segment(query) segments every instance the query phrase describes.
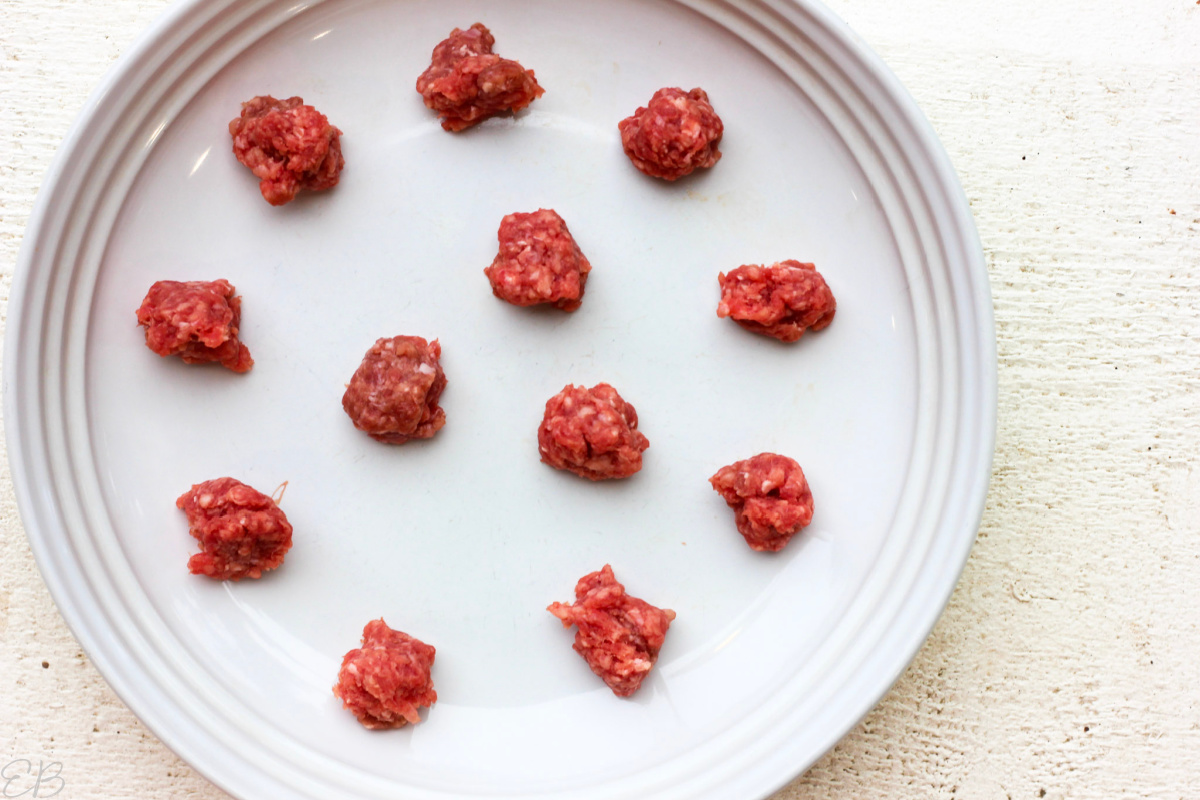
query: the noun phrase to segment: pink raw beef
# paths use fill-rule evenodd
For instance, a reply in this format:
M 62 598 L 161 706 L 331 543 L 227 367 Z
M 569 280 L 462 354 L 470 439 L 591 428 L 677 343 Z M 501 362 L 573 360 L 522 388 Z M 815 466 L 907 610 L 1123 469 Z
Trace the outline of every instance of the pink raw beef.
M 567 470 L 590 480 L 625 478 L 638 472 L 642 465 L 642 452 L 649 447 L 648 439 L 637 430 L 638 418 L 634 407 L 625 401 L 611 385 L 601 382 L 588 390 L 581 386 L 568 385 L 558 394 L 547 401 L 543 420 L 538 431 L 538 442 L 542 461 L 556 468 Z
M 723 135 L 723 124 L 713 108 L 706 93 L 698 87 L 686 93 L 681 88 L 664 88 L 656 91 L 646 107 L 639 107 L 635 113 L 618 124 L 624 150 L 636 168 L 647 175 L 673 181 L 701 168 L 710 168 L 722 157 L 718 147 Z
M 760 551 L 780 551 L 798 531 L 810 523 L 813 515 L 813 497 L 800 465 L 793 459 L 773 453 L 762 453 L 722 468 L 710 478 L 710 483 L 734 511 L 737 528 L 752 549 Z
M 661 609 L 627 594 L 623 585 L 616 580 L 611 566 L 605 565 L 601 570 L 585 576 L 578 581 L 575 589 L 576 601 L 572 604 L 555 602 L 547 608 L 568 628 L 573 625 L 578 628 L 573 647 L 586 661 L 593 672 L 601 678 L 617 696 L 627 697 L 636 692 L 656 662 L 668 629 L 677 614 L 669 609 Z
M 346 652 L 333 692 L 356 717 L 363 726 L 370 729 L 395 728 L 420 722 L 419 707 L 430 707 L 438 700 L 431 676 L 436 649 L 405 633 L 391 629 L 381 618 L 367 623 L 363 630 L 361 647 Z
M 430 66 L 417 78 L 416 89 L 422 96 L 425 104 L 442 118 L 442 127 L 448 131 L 461 131 L 500 113 L 517 111 L 524 108 L 545 92 L 537 82 L 533 70 L 528 70 L 516 61 L 499 57 L 491 51 L 495 38 L 483 24 L 476 23 L 466 30 L 455 28 L 447 39 L 438 44 L 433 51 Z

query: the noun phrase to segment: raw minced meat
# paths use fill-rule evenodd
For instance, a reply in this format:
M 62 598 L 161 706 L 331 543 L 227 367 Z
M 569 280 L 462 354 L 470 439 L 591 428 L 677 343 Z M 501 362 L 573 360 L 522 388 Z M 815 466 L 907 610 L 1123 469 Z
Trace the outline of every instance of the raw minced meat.
M 800 464 L 788 457 L 771 453 L 763 453 L 722 468 L 710 478 L 710 483 L 734 511 L 737 528 L 752 549 L 760 551 L 777 551 L 782 549 L 798 531 L 810 523 L 813 515 L 813 497 Z
M 240 116 L 229 123 L 235 157 L 260 179 L 260 192 L 271 205 L 282 205 L 292 200 L 300 189 L 323 190 L 337 185 L 344 162 L 340 142 L 341 131 L 329 123 L 327 118 L 310 105 L 305 105 L 299 96 L 280 101 L 270 96 L 258 96 L 242 104 Z
M 161 356 L 179 355 L 185 363 L 201 363 L 216 362 L 235 372 L 241 373 L 250 370 L 254 363 L 247 348 L 238 338 L 241 313 L 241 299 L 228 281 L 221 279 L 214 281 L 159 281 L 153 284 L 136 313 L 138 323 L 144 327 L 147 347 Z
M 627 477 L 639 471 L 642 465 L 642 452 L 649 447 L 648 439 L 637 430 L 638 418 L 634 407 L 625 401 L 611 385 L 602 382 L 589 389 L 580 386 L 568 385 L 558 394 L 547 401 L 543 420 L 538 431 L 538 440 L 542 461 L 559 469 L 564 469 L 591 480 L 598 480 Z
M 836 312 L 836 300 L 824 279 L 813 264 L 787 260 L 769 266 L 745 265 L 718 276 L 722 294 L 717 311 L 719 317 L 730 317 L 745 329 L 787 342 L 797 341 L 806 330 L 821 330 L 830 324 Z
M 351 650 L 345 654 L 333 692 L 364 726 L 371 729 L 394 728 L 421 722 L 418 707 L 430 707 L 438 700 L 431 676 L 436 649 L 405 633 L 391 629 L 382 618 L 368 622 L 363 631 L 361 647 Z
M 578 627 L 573 647 L 586 661 L 591 670 L 605 682 L 616 695 L 626 698 L 636 692 L 657 660 L 668 629 L 677 614 L 669 609 L 661 609 L 627 594 L 623 585 L 616 580 L 611 566 L 605 565 L 600 571 L 584 576 L 575 587 L 576 601 L 572 604 L 554 602 L 547 609 L 567 627 Z
M 533 70 L 528 70 L 516 61 L 499 57 L 491 51 L 495 38 L 483 24 L 476 23 L 466 30 L 455 28 L 448 38 L 438 44 L 433 51 L 430 66 L 417 78 L 416 89 L 422 96 L 427 107 L 437 112 L 442 119 L 442 127 L 449 131 L 461 131 L 499 113 L 520 110 L 542 95 L 544 90 L 536 81 Z
M 576 243 L 562 217 L 553 210 L 540 209 L 535 212 L 509 214 L 503 218 L 498 233 L 499 251 L 493 262 L 485 271 L 496 297 L 518 306 L 553 304 L 566 311 L 573 311 L 580 306 L 591 265 Z
M 201 552 L 190 557 L 188 564 L 189 571 L 219 580 L 238 580 L 242 578 L 260 578 L 263 571 L 279 568 L 292 544 L 292 528 L 284 514 L 270 497 L 233 478 L 223 477 L 197 484 L 177 499 L 176 504 L 187 516 L 190 532 L 200 543 Z
M 681 88 L 664 88 L 655 92 L 647 106 L 638 108 L 635 113 L 618 124 L 625 152 L 637 169 L 650 176 L 672 181 L 687 175 L 697 169 L 711 167 L 722 157 L 718 147 L 723 134 L 723 124 L 713 108 L 706 93 L 698 87 L 686 93 Z
M 367 352 L 347 387 L 342 400 L 343 407 L 356 427 L 382 442 L 400 444 L 412 439 L 430 438 L 445 425 L 445 412 L 437 403 L 448 381 L 440 364 L 441 349 L 437 339 L 430 343 L 420 336 L 397 336 L 379 339 Z

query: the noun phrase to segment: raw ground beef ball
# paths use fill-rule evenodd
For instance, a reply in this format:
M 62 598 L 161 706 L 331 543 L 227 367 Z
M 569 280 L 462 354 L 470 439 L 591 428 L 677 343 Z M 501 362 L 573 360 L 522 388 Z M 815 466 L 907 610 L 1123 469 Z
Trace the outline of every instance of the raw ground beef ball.
M 538 430 L 538 442 L 542 461 L 559 469 L 564 469 L 591 480 L 598 480 L 627 477 L 639 471 L 642 465 L 642 452 L 649 447 L 648 439 L 637 430 L 638 420 L 634 407 L 623 400 L 613 387 L 604 382 L 589 389 L 580 386 L 568 385 L 546 403 L 544 418 Z
M 538 84 L 533 71 L 523 68 L 518 62 L 497 56 L 491 52 L 495 39 L 484 25 L 476 23 L 466 30 L 455 28 L 448 38 L 434 48 L 430 66 L 417 78 L 416 89 L 422 96 L 427 107 L 436 111 L 442 119 L 442 127 L 448 131 L 461 131 L 499 113 L 521 110 L 545 92 Z
M 238 580 L 242 578 L 259 578 L 263 572 L 280 566 L 292 543 L 292 528 L 284 514 L 270 497 L 233 478 L 223 477 L 197 484 L 177 499 L 176 504 L 187 516 L 190 532 L 199 541 L 202 551 L 189 559 L 188 565 L 190 572 L 221 580 Z
M 235 289 L 227 280 L 214 281 L 159 281 L 153 284 L 136 313 L 139 324 L 145 327 L 145 341 L 150 349 L 161 356 L 179 355 L 185 363 L 201 363 L 216 362 L 235 372 L 243 373 L 251 369 L 254 363 L 246 346 L 238 340 L 241 298 L 235 295 Z
M 718 146 L 723 134 L 723 124 L 710 103 L 707 94 L 699 87 L 685 93 L 681 88 L 664 88 L 655 92 L 647 106 L 638 108 L 635 113 L 618 124 L 624 149 L 634 166 L 647 175 L 672 181 L 687 175 L 697 169 L 712 167 L 721 157 Z
M 709 479 L 712 486 L 735 512 L 737 528 L 751 548 L 760 551 L 777 551 L 782 549 L 798 531 L 810 523 L 813 515 L 813 498 L 800 465 L 794 459 L 771 453 L 763 453 L 722 468 Z
M 586 661 L 593 672 L 604 680 L 617 696 L 627 697 L 636 692 L 656 661 L 670 624 L 677 617 L 674 611 L 655 607 L 626 593 L 623 585 L 616 581 L 611 565 L 580 579 L 575 588 L 576 601 L 572 604 L 554 603 L 547 608 L 567 627 L 574 625 L 578 628 L 573 647 Z
M 347 387 L 342 400 L 343 407 L 356 427 L 382 442 L 400 444 L 412 439 L 430 438 L 445 425 L 445 412 L 437 404 L 447 381 L 439 361 L 441 349 L 437 339 L 431 343 L 419 336 L 397 336 L 379 339 L 367 352 Z
M 727 274 L 720 273 L 721 299 L 716 313 L 720 317 L 730 317 L 745 329 L 787 342 L 797 341 L 806 330 L 821 330 L 830 324 L 836 312 L 836 300 L 824 279 L 811 263 L 786 260 L 769 266 L 751 265 L 740 266 Z
M 553 210 L 540 209 L 536 212 L 510 214 L 504 217 L 498 231 L 499 251 L 492 264 L 485 271 L 496 297 L 518 306 L 553 304 L 567 312 L 579 308 L 591 266 L 571 235 L 564 220 Z
M 292 200 L 300 189 L 321 190 L 337 185 L 344 162 L 340 145 L 341 131 L 330 124 L 326 117 L 299 97 L 278 100 L 270 96 L 259 96 L 242 104 L 241 115 L 229 123 L 235 157 L 260 179 L 260 192 L 271 205 L 282 205 Z
M 370 729 L 393 728 L 420 722 L 418 707 L 429 707 L 438 699 L 430 676 L 436 649 L 400 631 L 389 628 L 382 618 L 368 622 L 363 631 L 361 647 L 346 653 L 333 692 L 364 726 Z

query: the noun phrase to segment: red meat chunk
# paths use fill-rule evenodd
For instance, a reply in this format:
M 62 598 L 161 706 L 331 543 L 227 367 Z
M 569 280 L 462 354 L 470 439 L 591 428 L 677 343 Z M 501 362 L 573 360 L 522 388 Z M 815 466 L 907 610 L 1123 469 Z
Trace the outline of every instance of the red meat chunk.
M 391 629 L 382 619 L 369 621 L 363 630 L 361 647 L 346 652 L 333 692 L 367 729 L 395 728 L 420 722 L 418 707 L 431 707 L 438 698 L 430 675 L 435 656 L 435 648 L 399 631 Z
M 342 400 L 343 407 L 356 427 L 382 442 L 400 444 L 412 439 L 430 438 L 445 425 L 445 413 L 438 403 L 447 381 L 439 360 L 441 351 L 438 341 L 428 342 L 419 336 L 397 336 L 379 339 L 367 352 L 347 387 Z
M 540 209 L 536 212 L 510 214 L 504 217 L 498 231 L 499 251 L 492 264 L 485 271 L 495 296 L 517 306 L 553 304 L 565 311 L 575 311 L 580 305 L 591 266 L 570 233 L 564 220 L 554 210 Z
M 638 108 L 635 113 L 618 124 L 625 152 L 637 169 L 650 176 L 672 181 L 687 175 L 697 169 L 711 167 L 722 157 L 718 147 L 723 134 L 723 124 L 710 103 L 707 95 L 700 87 L 685 93 L 681 88 L 664 88 L 655 92 L 647 106 Z
M 564 469 L 591 480 L 598 480 L 629 477 L 641 469 L 643 451 L 650 447 L 647 438 L 637 430 L 638 420 L 634 407 L 625 401 L 611 385 L 601 383 L 589 389 L 580 386 L 568 385 L 546 403 L 544 418 L 538 430 L 538 442 L 542 461 L 558 469 Z
M 201 552 L 192 556 L 188 563 L 190 572 L 219 580 L 236 580 L 261 577 L 263 571 L 279 568 L 292 544 L 292 528 L 284 514 L 270 497 L 233 478 L 223 477 L 197 484 L 177 499 L 176 504 L 187 516 L 190 532 L 200 543 Z
M 830 324 L 836 312 L 836 300 L 825 281 L 813 264 L 787 260 L 768 266 L 744 265 L 718 277 L 722 292 L 717 311 L 719 317 L 730 317 L 745 329 L 787 342 L 797 341 L 806 330 L 821 330 Z
M 573 648 L 585 659 L 592 671 L 602 679 L 617 696 L 627 697 L 636 692 L 655 663 L 670 625 L 676 616 L 674 610 L 658 608 L 627 594 L 623 585 L 616 580 L 611 566 L 605 565 L 602 569 L 580 579 L 575 588 L 576 601 L 572 604 L 553 602 L 547 609 L 568 628 L 574 625 L 578 627 Z
M 243 373 L 251 369 L 254 362 L 247 347 L 238 340 L 241 299 L 227 280 L 214 281 L 159 281 L 153 284 L 136 313 L 139 325 L 144 326 L 147 347 L 161 356 L 179 355 L 185 363 L 200 363 L 217 362 L 234 372 Z
M 270 96 L 258 96 L 242 104 L 241 115 L 229 123 L 235 157 L 260 179 L 260 192 L 270 204 L 276 206 L 290 202 L 301 189 L 324 190 L 337 185 L 344 162 L 340 144 L 341 131 L 330 124 L 326 117 L 299 97 L 278 100 Z
M 499 57 L 491 51 L 495 38 L 483 24 L 476 23 L 466 30 L 455 28 L 448 37 L 434 48 L 430 66 L 417 78 L 416 89 L 422 96 L 427 107 L 437 112 L 442 119 L 442 127 L 448 131 L 461 131 L 502 112 L 521 110 L 545 92 L 536 80 L 533 70 L 527 70 L 515 61 Z
M 780 551 L 798 531 L 810 523 L 813 515 L 813 497 L 800 465 L 794 459 L 771 453 L 763 453 L 722 468 L 710 478 L 711 485 L 734 510 L 737 528 L 751 548 L 758 551 Z

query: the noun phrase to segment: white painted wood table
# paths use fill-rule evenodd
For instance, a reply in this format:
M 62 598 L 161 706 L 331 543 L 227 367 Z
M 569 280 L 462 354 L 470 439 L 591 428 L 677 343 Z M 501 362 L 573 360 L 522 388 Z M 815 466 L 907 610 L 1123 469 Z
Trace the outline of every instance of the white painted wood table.
M 1200 798 L 1200 468 L 1193 464 L 1200 449 L 1200 4 L 1192 0 L 1010 0 L 835 0 L 830 4 L 890 64 L 928 115 L 957 168 L 976 217 L 991 274 L 1000 361 L 998 443 L 988 505 L 974 550 L 950 606 L 912 666 L 877 708 L 817 765 L 778 795 L 779 800 L 818 798 Z M 159 743 L 113 695 L 60 619 L 29 553 L 5 465 L 0 470 L 0 756 L 0 788 L 11 797 L 21 784 L 3 782 L 31 763 L 54 764 L 40 795 L 67 798 L 216 798 L 224 796 Z M 167 4 L 165 0 L 0 0 L 0 292 L 6 298 L 24 225 L 55 148 L 103 72 Z

